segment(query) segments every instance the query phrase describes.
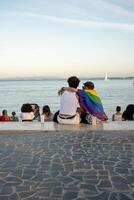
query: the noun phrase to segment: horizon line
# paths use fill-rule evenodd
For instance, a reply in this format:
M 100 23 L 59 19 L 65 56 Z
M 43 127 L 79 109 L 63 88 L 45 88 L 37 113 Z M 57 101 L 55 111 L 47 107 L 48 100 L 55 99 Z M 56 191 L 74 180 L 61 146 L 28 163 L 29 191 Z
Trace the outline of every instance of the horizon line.
M 61 80 L 59 79 L 63 80 L 67 79 L 67 77 L 51 76 L 25 76 L 21 77 L 4 77 L 2 78 L 1 76 L 0 81 L 5 80 L 33 80 L 31 79 L 37 80 L 43 80 L 41 79 L 51 80 L 57 79 Z M 131 78 L 129 79 L 134 79 L 134 76 L 110 76 L 107 78 L 112 79 L 127 79 Z M 77 76 L 81 79 L 103 79 L 106 77 L 104 76 L 93 76 L 89 77 L 83 76 Z

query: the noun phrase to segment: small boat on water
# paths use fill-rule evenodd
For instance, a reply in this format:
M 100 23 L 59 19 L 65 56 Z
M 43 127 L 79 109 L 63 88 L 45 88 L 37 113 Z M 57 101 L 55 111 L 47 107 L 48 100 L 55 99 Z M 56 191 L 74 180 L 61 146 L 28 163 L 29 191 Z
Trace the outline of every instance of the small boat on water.
M 108 79 L 107 73 L 106 72 L 105 79 L 103 80 L 107 81 Z

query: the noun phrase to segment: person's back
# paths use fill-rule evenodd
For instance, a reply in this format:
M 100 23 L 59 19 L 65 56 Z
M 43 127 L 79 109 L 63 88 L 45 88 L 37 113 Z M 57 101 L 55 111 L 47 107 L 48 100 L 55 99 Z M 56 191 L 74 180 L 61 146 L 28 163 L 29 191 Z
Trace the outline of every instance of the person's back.
M 16 116 L 16 112 L 13 111 L 12 114 L 11 118 L 10 116 L 11 120 L 12 121 L 16 122 L 19 121 L 18 117 Z
M 30 104 L 32 108 L 33 114 L 34 112 L 34 119 L 33 120 L 41 121 L 40 120 L 40 115 L 39 108 L 38 104 L 34 103 L 32 104 Z
M 2 116 L 0 116 L 0 121 L 3 122 L 7 122 L 11 121 L 11 120 L 7 113 L 7 110 L 3 110 L 2 112 Z
M 97 92 L 94 88 L 94 83 L 90 81 L 86 82 L 85 82 L 82 90 L 79 89 L 77 92 L 77 93 L 80 98 L 79 99 L 80 105 L 83 109 L 84 107 L 84 113 L 81 114 L 82 122 L 85 123 L 92 123 L 91 120 L 84 119 L 88 117 L 86 115 L 85 113 L 87 113 L 89 119 L 93 117 L 92 116 L 97 118 L 98 122 L 100 121 L 104 121 L 108 120 L 108 118 L 105 113 L 103 107 L 101 100 L 98 93 Z
M 41 114 L 41 119 L 43 119 L 43 123 L 45 121 L 52 121 L 53 119 L 53 113 L 51 111 L 49 106 L 48 105 L 44 105 L 46 106 L 43 106 L 42 115 Z
M 27 104 L 23 104 L 21 108 L 21 112 L 20 117 L 22 121 L 33 121 L 34 117 L 34 113 L 30 104 L 26 103 Z
M 61 96 L 60 105 L 59 114 L 57 118 L 58 122 L 62 124 L 79 124 L 80 122 L 80 116 L 78 112 L 77 113 L 77 109 L 79 106 L 78 97 L 76 93 L 77 92 L 71 91 L 64 91 L 62 95 Z M 69 88 L 75 88 L 75 90 L 78 86 L 80 81 L 77 77 L 73 76 L 69 78 L 68 79 L 67 81 L 69 85 Z
M 129 104 L 126 108 L 126 110 L 124 111 L 122 116 L 123 120 L 134 120 L 134 104 Z
M 122 107 L 118 106 L 116 108 L 116 112 L 117 113 L 113 114 L 112 119 L 112 121 L 122 121 L 122 117 L 121 108 Z
M 60 102 L 60 114 L 69 115 L 73 116 L 74 114 L 75 116 L 78 106 L 79 106 L 77 96 L 76 98 L 76 93 L 74 92 L 66 91 L 62 94 Z

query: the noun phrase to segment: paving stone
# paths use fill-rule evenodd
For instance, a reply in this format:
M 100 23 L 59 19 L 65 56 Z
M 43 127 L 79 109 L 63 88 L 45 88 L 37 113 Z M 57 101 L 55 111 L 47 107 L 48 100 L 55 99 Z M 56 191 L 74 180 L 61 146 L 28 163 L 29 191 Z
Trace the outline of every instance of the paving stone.
M 24 192 L 19 192 L 18 194 L 20 199 L 21 198 L 28 198 L 32 196 L 35 192 L 36 191 L 26 191 Z
M 18 177 L 21 178 L 23 172 L 22 169 L 17 169 L 12 172 L 12 176 Z
M 97 192 L 96 187 L 94 185 L 88 184 L 81 184 L 80 187 L 82 189 L 89 190 L 95 192 Z
M 40 188 L 50 188 L 48 189 L 53 188 L 60 186 L 61 186 L 61 182 L 53 180 L 49 181 L 45 181 L 38 186 Z
M 98 173 L 100 176 L 104 176 L 108 175 L 108 170 L 99 170 Z
M 20 200 L 18 195 L 16 194 L 11 194 L 13 195 L 9 196 L 9 200 Z
M 41 198 L 45 197 L 49 197 L 51 193 L 51 190 L 45 189 L 40 189 L 42 190 L 38 190 L 35 195 L 37 197 L 43 197 Z
M 100 193 L 102 194 L 92 195 L 93 194 L 89 195 L 88 194 L 88 199 L 93 200 L 108 200 L 109 196 L 109 193 L 105 192 Z
M 127 179 L 129 182 L 134 183 L 134 175 L 128 175 L 130 176 L 126 176 L 125 179 Z
M 57 196 L 61 196 L 62 192 L 62 187 L 56 187 L 58 188 L 54 188 L 52 192 L 52 194 Z
M 19 178 L 14 176 L 8 176 L 8 178 L 7 176 L 5 180 L 8 182 L 12 182 L 19 183 L 23 181 Z
M 41 200 L 41 198 L 40 197 L 36 197 L 32 196 L 34 197 L 30 197 L 25 200 Z M 47 200 L 50 200 L 46 198 L 44 198 Z M 44 200 L 43 198 L 42 200 Z
M 9 196 L 0 196 L 0 200 L 9 200 Z
M 60 172 L 62 176 L 65 176 L 69 175 L 70 171 L 68 170 L 69 171 L 63 170 L 60 171 Z
M 128 191 L 129 191 L 129 186 L 127 184 L 123 183 L 114 183 L 113 186 L 115 191 L 121 192 Z
M 109 197 L 109 200 L 118 200 L 118 194 L 116 193 L 111 193 Z
M 117 168 L 116 166 L 115 170 L 117 173 L 122 174 L 129 174 L 129 172 L 127 168 L 120 168 L 122 167 L 118 168 L 120 167 Z
M 124 178 L 120 176 L 113 176 L 111 179 L 112 182 L 117 184 L 118 183 L 123 184 L 121 183 L 126 184 L 130 184 L 130 182 Z
M 119 196 L 119 200 L 134 200 L 134 199 L 131 195 L 120 193 Z
M 74 179 L 70 177 L 60 176 L 56 178 L 58 179 L 58 180 L 63 183 L 66 184 L 70 183 L 74 181 Z
M 131 176 L 132 175 L 134 175 L 134 169 L 130 169 Z
M 0 185 L 3 185 L 7 182 L 6 181 L 0 178 Z
M 111 182 L 108 180 L 101 180 L 99 184 L 98 183 L 97 188 L 101 189 L 100 188 L 102 189 L 103 188 L 112 188 Z
M 76 199 L 78 194 L 79 193 L 75 192 L 67 191 L 69 192 L 65 192 L 65 194 L 63 196 L 63 200 L 69 200 Z
M 62 170 L 61 171 L 57 170 L 51 170 L 51 172 L 50 172 L 52 177 L 54 178 L 58 176 L 61 172 Z
M 83 181 L 87 184 L 96 185 L 101 181 L 98 179 L 90 179 Z
M 13 187 L 8 187 L 2 186 L 4 187 L 0 187 L 0 193 L 1 197 L 3 195 L 11 195 L 13 192 Z
M 97 165 L 93 164 L 93 168 L 98 170 L 103 169 L 104 169 L 103 165 L 98 165 L 100 164 Z
M 42 182 L 44 178 L 43 174 L 39 174 L 34 176 L 33 176 L 31 180 L 35 182 Z

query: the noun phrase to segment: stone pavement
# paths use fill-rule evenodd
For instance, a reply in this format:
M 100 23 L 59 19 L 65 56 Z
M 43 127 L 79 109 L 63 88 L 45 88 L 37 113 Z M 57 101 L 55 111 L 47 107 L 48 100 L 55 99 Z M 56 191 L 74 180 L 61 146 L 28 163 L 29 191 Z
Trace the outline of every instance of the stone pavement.
M 0 135 L 0 200 L 130 200 L 134 199 L 134 131 L 102 131 L 68 132 L 70 131 L 62 132 L 41 132 L 37 131 L 36 133 L 17 135 L 14 130 L 15 134 L 5 135 Z

